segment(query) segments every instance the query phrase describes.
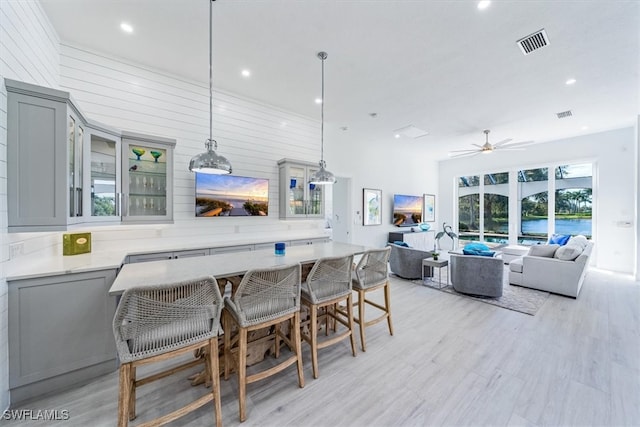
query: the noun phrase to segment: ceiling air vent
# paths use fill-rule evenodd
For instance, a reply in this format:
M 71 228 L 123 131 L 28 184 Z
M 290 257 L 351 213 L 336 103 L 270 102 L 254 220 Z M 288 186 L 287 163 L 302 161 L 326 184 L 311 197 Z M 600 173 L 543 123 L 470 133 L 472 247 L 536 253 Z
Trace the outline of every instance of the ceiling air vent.
M 570 117 L 572 116 L 572 112 L 571 110 L 567 110 L 562 112 L 556 113 L 558 119 L 567 118 L 565 117 Z
M 534 51 L 543 48 L 549 44 L 549 40 L 544 28 L 536 32 L 517 41 L 517 43 L 524 55 L 528 55 Z

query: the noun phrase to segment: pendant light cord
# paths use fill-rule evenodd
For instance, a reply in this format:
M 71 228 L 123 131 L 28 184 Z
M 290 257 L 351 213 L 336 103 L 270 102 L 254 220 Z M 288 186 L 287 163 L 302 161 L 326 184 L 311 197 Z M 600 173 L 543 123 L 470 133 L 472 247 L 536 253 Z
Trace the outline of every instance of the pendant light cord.
M 321 167 L 324 167 L 324 160 L 323 156 L 324 148 L 323 136 L 324 130 L 324 103 L 325 99 L 324 90 L 324 63 L 327 56 L 326 52 L 322 52 L 318 54 L 322 60 L 321 77 L 322 75 L 321 94 L 321 152 Z
M 210 0 L 209 23 L 209 141 L 207 142 L 214 144 L 217 150 L 217 142 L 213 140 L 212 129 L 212 118 L 213 100 L 212 102 L 213 95 L 213 91 L 212 87 L 213 83 L 212 60 L 212 9 L 212 4 L 214 0 Z

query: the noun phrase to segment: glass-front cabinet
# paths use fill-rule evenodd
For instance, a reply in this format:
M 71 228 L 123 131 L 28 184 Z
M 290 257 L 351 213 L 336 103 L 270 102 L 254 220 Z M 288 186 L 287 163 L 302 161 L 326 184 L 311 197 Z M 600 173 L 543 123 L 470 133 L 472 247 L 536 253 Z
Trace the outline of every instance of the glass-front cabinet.
M 85 198 L 85 222 L 119 222 L 121 218 L 121 169 L 120 165 L 121 151 L 121 139 L 120 132 L 95 123 L 89 123 L 86 130 L 85 143 L 85 168 L 87 177 L 85 182 L 86 188 L 90 191 L 90 195 Z
M 173 150 L 175 146 L 175 140 L 124 132 L 122 136 L 123 204 L 123 222 L 154 222 L 173 221 L 173 203 L 172 199 L 173 187 Z
M 323 186 L 308 183 L 310 176 L 319 169 L 318 165 L 313 163 L 288 159 L 282 159 L 278 161 L 279 169 L 280 191 L 280 203 L 279 210 L 281 219 L 301 218 L 322 218 L 324 213 L 324 190 Z

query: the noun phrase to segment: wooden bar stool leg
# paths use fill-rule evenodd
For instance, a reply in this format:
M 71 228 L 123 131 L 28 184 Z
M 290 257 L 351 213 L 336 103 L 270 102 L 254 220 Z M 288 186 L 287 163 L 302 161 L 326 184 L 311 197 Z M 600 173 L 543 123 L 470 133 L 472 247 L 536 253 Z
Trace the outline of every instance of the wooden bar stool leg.
M 274 350 L 274 355 L 276 359 L 279 358 L 280 354 L 280 333 L 281 335 L 280 328 L 280 324 L 278 323 L 274 325 L 274 332 L 275 330 L 274 336 L 275 338 L 274 342 L 274 346 L 275 352 Z
M 118 427 L 127 427 L 128 423 L 129 413 L 131 378 L 131 363 L 125 363 L 120 366 L 119 375 L 119 388 L 118 411 Z
M 302 357 L 301 343 L 300 320 L 300 311 L 295 311 L 293 320 L 292 337 L 295 348 L 295 352 L 297 356 L 297 363 L 298 375 L 299 387 L 302 388 L 304 387 L 304 379 Z
M 230 315 L 224 310 L 222 315 L 223 319 L 224 343 L 224 377 L 225 381 L 229 379 L 231 360 L 231 322 Z
M 309 331 L 311 339 L 311 351 L 312 365 L 313 375 L 316 380 L 318 377 L 318 358 L 317 335 L 317 312 L 318 308 L 317 305 L 312 304 L 310 307 L 310 320 Z
M 362 351 L 366 352 L 365 327 L 365 297 L 364 290 L 358 290 L 358 321 L 361 341 Z
M 222 427 L 221 406 L 220 385 L 218 345 L 217 337 L 215 337 L 210 340 L 209 360 L 211 368 L 210 372 L 211 374 L 211 391 L 213 395 L 215 410 L 216 427 Z
M 247 344 L 247 330 L 241 327 L 239 330 L 239 341 L 238 364 L 238 376 L 239 398 L 239 407 L 240 421 L 243 422 L 246 420 L 246 410 L 245 406 L 246 392 L 246 366 Z
M 347 307 L 348 321 L 350 332 L 350 340 L 352 353 L 355 358 L 356 354 L 355 331 L 354 332 L 355 326 L 353 311 L 352 298 L 351 292 L 347 297 Z
M 390 292 L 390 283 L 391 282 L 387 281 L 384 287 L 385 304 L 387 313 L 387 321 L 390 334 L 391 335 L 393 335 L 393 330 L 391 314 Z
M 129 407 L 129 413 L 128 417 L 130 422 L 136 418 L 136 385 L 135 387 L 136 379 L 136 367 L 130 364 L 130 386 L 129 390 L 130 394 Z

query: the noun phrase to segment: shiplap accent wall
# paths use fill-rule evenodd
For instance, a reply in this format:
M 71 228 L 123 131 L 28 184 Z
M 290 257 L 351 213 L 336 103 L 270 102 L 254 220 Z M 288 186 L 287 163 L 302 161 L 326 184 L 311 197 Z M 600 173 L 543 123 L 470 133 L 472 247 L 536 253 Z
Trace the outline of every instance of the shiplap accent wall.
M 285 157 L 314 162 L 319 156 L 319 122 L 222 91 L 214 90 L 213 134 L 219 145 L 218 151 L 231 161 L 234 175 L 269 178 L 269 218 L 194 218 L 195 175 L 188 171 L 188 164 L 191 157 L 205 150 L 204 143 L 209 133 L 209 87 L 205 84 L 191 81 L 113 57 L 62 44 L 60 74 L 62 87 L 73 95 L 81 110 L 90 118 L 116 128 L 177 139 L 174 160 L 174 209 L 175 227 L 163 228 L 165 234 L 175 231 L 182 233 L 188 228 L 202 234 L 203 228 L 214 232 L 219 228 L 251 232 L 255 228 L 283 228 L 283 222 L 278 220 L 278 160 Z M 319 226 L 316 220 L 312 226 Z
M 7 152 L 6 147 L 7 141 L 6 120 L 7 96 L 4 81 L 4 77 L 56 88 L 59 86 L 59 39 L 38 1 L 11 1 L 1 0 L 0 5 L 0 83 L 0 145 L 0 411 L 9 407 L 8 360 L 8 337 L 7 290 L 5 264 L 9 258 L 9 252 L 7 228 Z

